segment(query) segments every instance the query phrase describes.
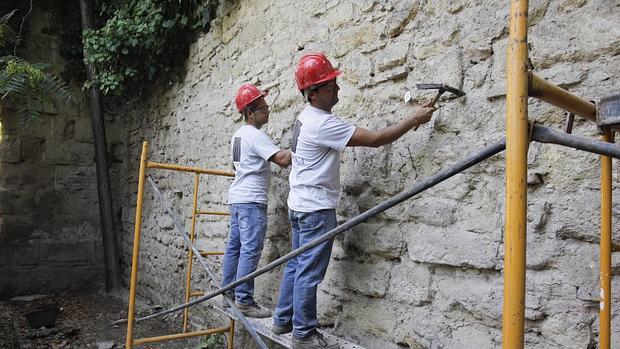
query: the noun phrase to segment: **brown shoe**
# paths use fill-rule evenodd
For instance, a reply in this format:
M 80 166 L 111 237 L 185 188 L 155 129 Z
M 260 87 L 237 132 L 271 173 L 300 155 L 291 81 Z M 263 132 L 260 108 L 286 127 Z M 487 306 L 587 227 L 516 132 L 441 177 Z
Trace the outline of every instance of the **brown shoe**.
M 238 303 L 235 303 L 239 309 L 245 316 L 255 318 L 267 318 L 272 316 L 271 312 L 270 310 L 255 303 L 250 305 L 246 305 Z
M 272 324 L 272 333 L 280 335 L 291 332 L 293 328 L 291 322 L 290 322 L 285 325 L 281 326 L 280 325 Z
M 333 340 L 325 337 L 319 332 L 315 330 L 312 334 L 306 337 L 301 338 L 294 336 L 292 338 L 292 349 L 337 349 L 341 347 Z

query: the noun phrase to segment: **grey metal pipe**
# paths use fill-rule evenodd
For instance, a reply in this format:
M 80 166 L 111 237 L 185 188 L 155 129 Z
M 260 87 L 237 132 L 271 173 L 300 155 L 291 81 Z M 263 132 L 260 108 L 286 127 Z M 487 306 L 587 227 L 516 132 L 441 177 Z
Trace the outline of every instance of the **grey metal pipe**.
M 160 316 L 184 309 L 184 308 L 198 304 L 233 289 L 237 286 L 269 271 L 308 250 L 330 239 L 332 239 L 359 224 L 400 203 L 473 166 L 504 150 L 506 146 L 505 138 L 500 139 L 502 140 L 485 147 L 480 151 L 425 179 L 417 183 L 408 190 L 397 195 L 379 204 L 335 228 L 322 236 L 292 251 L 248 275 L 213 292 L 195 299 L 191 301 L 160 312 L 136 319 L 136 322 L 142 321 Z
M 549 143 L 561 145 L 593 153 L 612 157 L 620 160 L 620 145 L 618 145 L 589 138 L 565 133 L 551 128 L 535 124 L 532 133 L 532 139 L 541 143 Z

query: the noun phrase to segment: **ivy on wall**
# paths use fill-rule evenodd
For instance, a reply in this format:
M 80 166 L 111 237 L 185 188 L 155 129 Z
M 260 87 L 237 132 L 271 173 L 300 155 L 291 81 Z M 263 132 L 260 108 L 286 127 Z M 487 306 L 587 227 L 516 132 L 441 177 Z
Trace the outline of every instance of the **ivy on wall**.
M 84 53 L 86 62 L 94 65 L 96 72 L 92 81 L 86 81 L 86 87 L 96 84 L 105 95 L 127 96 L 139 94 L 150 88 L 154 83 L 175 80 L 188 54 L 189 46 L 198 32 L 207 30 L 219 4 L 219 0 L 166 0 L 116 1 L 100 1 L 99 18 L 102 25 L 99 29 L 84 31 Z

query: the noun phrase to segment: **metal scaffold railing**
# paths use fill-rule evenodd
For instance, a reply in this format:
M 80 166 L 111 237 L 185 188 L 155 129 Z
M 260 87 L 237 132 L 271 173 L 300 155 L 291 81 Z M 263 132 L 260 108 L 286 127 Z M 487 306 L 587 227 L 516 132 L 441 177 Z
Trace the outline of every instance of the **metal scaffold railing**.
M 597 123 L 602 135 L 603 142 L 613 143 L 615 130 L 620 126 L 620 94 L 601 99 L 598 106 L 590 102 L 544 80 L 528 70 L 529 59 L 527 38 L 528 30 L 528 10 L 529 4 L 527 0 L 512 0 L 510 14 L 509 37 L 506 70 L 507 74 L 506 115 L 506 179 L 504 289 L 503 316 L 503 349 L 519 349 L 524 347 L 525 289 L 527 206 L 527 167 L 528 135 L 531 128 L 528 119 L 528 97 L 533 97 L 570 112 L 567 127 L 567 134 L 572 128 L 574 114 Z M 618 158 L 612 154 L 599 152 L 601 156 L 601 201 L 600 274 L 599 349 L 610 349 L 611 325 L 611 255 L 613 249 L 611 232 L 612 196 L 612 165 L 611 156 Z M 573 147 L 571 138 L 564 137 L 560 132 L 554 131 L 544 136 L 562 140 L 559 144 Z M 598 142 L 588 139 L 582 139 L 582 144 L 593 144 Z M 533 138 L 540 137 L 534 128 Z M 584 150 L 591 151 L 587 146 Z

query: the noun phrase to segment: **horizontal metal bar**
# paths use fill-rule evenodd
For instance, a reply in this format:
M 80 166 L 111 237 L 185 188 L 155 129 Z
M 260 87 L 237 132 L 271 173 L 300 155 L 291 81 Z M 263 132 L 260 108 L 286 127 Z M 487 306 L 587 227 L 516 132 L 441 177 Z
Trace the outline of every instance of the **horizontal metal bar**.
M 216 251 L 201 251 L 200 253 L 203 257 L 207 256 L 220 255 L 224 255 L 224 252 Z
M 173 164 L 167 164 L 152 162 L 146 162 L 146 167 L 150 168 L 188 172 L 203 174 L 217 175 L 218 176 L 234 177 L 236 175 L 232 172 L 225 171 L 219 170 L 207 169 L 195 167 L 177 165 Z
M 200 291 L 196 291 L 191 293 L 190 292 L 190 297 L 198 297 L 204 295 L 204 292 Z
M 596 121 L 596 108 L 595 104 L 573 94 L 539 77 L 532 72 L 529 72 L 529 78 L 528 95 L 541 100 L 575 114 L 592 121 Z
M 569 134 L 547 127 L 535 124 L 532 133 L 532 139 L 541 143 L 548 143 L 557 144 L 593 153 L 612 157 L 620 160 L 620 145 L 615 144 L 575 135 Z
M 219 211 L 195 211 L 196 215 L 214 215 L 229 216 L 230 214 L 229 212 Z
M 409 189 L 394 196 L 333 229 L 320 237 L 297 249 L 292 251 L 261 268 L 223 287 L 218 290 L 191 301 L 135 320 L 137 322 L 153 318 L 177 311 L 198 304 L 228 291 L 243 283 L 255 278 L 271 270 L 293 258 L 327 240 L 332 239 L 363 222 L 408 199 L 481 162 L 506 149 L 506 142 L 504 137 L 499 141 L 487 146 L 478 152 L 456 163 L 417 183 Z M 119 320 L 113 323 L 116 324 L 121 322 Z
M 222 327 L 211 329 L 197 331 L 185 333 L 181 333 L 168 335 L 134 339 L 133 344 L 134 345 L 149 343 L 153 343 L 181 339 L 202 336 L 210 335 L 218 333 L 226 333 L 230 329 L 230 325 L 225 327 Z

